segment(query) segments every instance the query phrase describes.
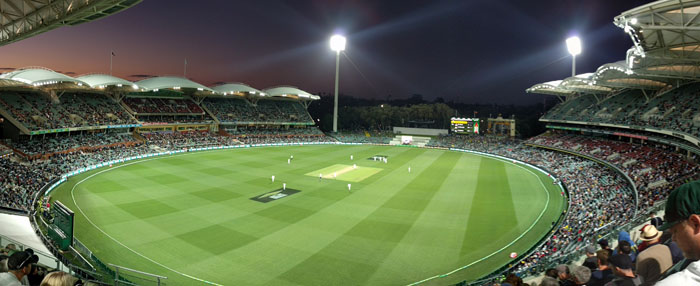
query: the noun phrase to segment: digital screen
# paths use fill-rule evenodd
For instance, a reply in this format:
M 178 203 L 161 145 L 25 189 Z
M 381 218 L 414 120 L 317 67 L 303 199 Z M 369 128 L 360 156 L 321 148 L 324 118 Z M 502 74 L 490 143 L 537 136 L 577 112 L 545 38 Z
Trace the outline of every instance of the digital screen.
M 479 127 L 480 123 L 478 118 L 457 118 L 453 117 L 451 120 L 451 132 L 458 134 L 479 134 Z

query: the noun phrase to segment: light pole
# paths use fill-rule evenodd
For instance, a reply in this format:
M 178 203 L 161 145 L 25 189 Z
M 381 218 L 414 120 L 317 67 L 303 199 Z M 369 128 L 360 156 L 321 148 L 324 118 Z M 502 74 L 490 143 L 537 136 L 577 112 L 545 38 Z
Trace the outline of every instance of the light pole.
M 330 44 L 331 50 L 336 51 L 336 65 L 335 88 L 334 104 L 333 123 L 333 132 L 337 134 L 338 107 L 338 92 L 339 70 L 339 53 L 345 49 L 346 42 L 346 38 L 340 35 L 335 35 L 330 38 Z
M 575 72 L 576 56 L 580 54 L 582 50 L 580 38 L 579 38 L 575 36 L 567 39 L 566 42 L 567 48 L 569 52 L 572 56 L 572 77 L 575 76 Z

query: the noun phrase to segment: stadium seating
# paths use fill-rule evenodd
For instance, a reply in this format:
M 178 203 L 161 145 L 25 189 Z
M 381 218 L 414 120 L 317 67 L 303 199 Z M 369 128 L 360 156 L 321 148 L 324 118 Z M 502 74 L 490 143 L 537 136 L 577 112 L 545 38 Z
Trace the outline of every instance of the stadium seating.
M 592 96 L 580 96 L 563 103 L 551 109 L 543 118 L 548 119 L 617 124 L 640 127 L 653 127 L 661 129 L 687 133 L 700 139 L 700 98 L 700 84 L 693 83 L 663 92 L 657 96 L 647 99 L 640 90 L 626 90 L 599 102 Z
M 52 97 L 48 95 L 36 93 L 2 91 L 0 95 L 0 107 L 30 130 L 35 130 L 91 126 L 110 125 L 131 124 L 136 123 L 118 104 L 104 95 L 98 94 L 70 93 L 64 94 L 60 97 Z
M 210 133 L 207 131 L 188 131 L 186 132 L 160 132 L 146 133 L 142 134 L 147 140 L 147 145 L 151 146 L 155 146 L 161 149 L 160 151 L 171 150 L 177 150 L 187 148 L 192 148 L 218 146 L 228 146 L 242 144 L 232 136 L 224 136 Z
M 212 97 L 204 99 L 203 105 L 217 117 L 222 123 L 251 122 L 274 122 L 278 123 L 289 122 L 295 122 L 311 123 L 313 122 L 309 114 L 299 102 L 287 100 L 259 100 L 255 106 L 242 99 L 234 98 L 220 98 Z

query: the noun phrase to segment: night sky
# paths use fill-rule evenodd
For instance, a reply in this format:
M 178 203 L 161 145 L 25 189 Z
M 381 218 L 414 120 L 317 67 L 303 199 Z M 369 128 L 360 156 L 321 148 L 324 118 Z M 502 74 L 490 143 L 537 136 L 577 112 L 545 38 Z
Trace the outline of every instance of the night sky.
M 114 49 L 114 75 L 134 81 L 153 75 L 183 75 L 184 62 L 187 58 L 187 78 L 209 86 L 222 82 L 243 82 L 260 89 L 278 85 L 292 85 L 313 93 L 333 93 L 336 54 L 328 48 L 328 39 L 335 32 L 344 33 L 348 39 L 345 56 L 341 55 L 340 93 L 356 97 L 394 99 L 419 94 L 430 100 L 438 97 L 468 103 L 528 104 L 542 101 L 542 95 L 526 94 L 525 89 L 537 83 L 565 78 L 571 74 L 571 59 L 563 42 L 568 36 L 577 35 L 583 39 L 583 53 L 577 59 L 577 73 L 592 72 L 602 64 L 622 60 L 632 42 L 623 30 L 612 25 L 613 18 L 622 12 L 649 2 L 624 0 L 582 1 L 489 0 L 485 1 L 336 1 L 328 0 L 306 1 L 227 1 L 145 0 L 139 4 L 112 16 L 73 27 L 64 27 L 18 42 L 0 47 L 0 69 L 42 66 L 74 76 L 89 73 L 109 73 L 109 52 Z

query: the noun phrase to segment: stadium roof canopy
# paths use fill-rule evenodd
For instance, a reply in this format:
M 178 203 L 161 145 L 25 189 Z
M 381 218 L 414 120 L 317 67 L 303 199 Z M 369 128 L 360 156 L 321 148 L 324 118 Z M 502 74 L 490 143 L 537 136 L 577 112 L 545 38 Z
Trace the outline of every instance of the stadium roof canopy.
M 64 26 L 75 25 L 94 20 L 116 13 L 139 3 L 143 0 L 95 0 L 89 1 L 83 0 L 79 1 L 73 0 L 0 0 L 0 46 L 8 44 Z
M 77 77 L 80 80 L 86 83 L 93 88 L 118 87 L 129 88 L 133 90 L 138 90 L 139 86 L 130 81 L 109 75 L 101 74 L 90 74 Z
M 575 94 L 575 92 L 571 90 L 566 89 L 561 86 L 562 80 L 557 80 L 555 81 L 551 81 L 534 85 L 526 90 L 526 92 L 530 93 L 545 94 L 559 96 L 567 96 Z
M 228 83 L 212 87 L 210 88 L 213 90 L 224 95 L 247 95 L 245 94 L 265 96 L 263 92 L 259 90 L 242 83 Z
M 625 61 L 617 61 L 619 62 L 605 64 L 598 68 L 594 75 L 593 80 L 594 84 L 615 88 L 633 88 L 653 90 L 663 88 L 669 85 L 665 79 L 659 78 L 648 78 L 635 73 L 630 69 L 627 66 Z
M 267 96 L 276 97 L 285 97 L 297 99 L 310 100 L 317 100 L 321 98 L 317 95 L 313 95 L 307 92 L 292 86 L 280 86 L 278 87 L 274 87 L 263 90 L 263 91 Z
M 36 87 L 47 85 L 52 85 L 62 83 L 72 83 L 81 86 L 89 87 L 89 85 L 82 81 L 46 68 L 27 68 L 23 69 L 19 69 L 11 72 L 0 74 L 0 78 L 13 80 L 22 82 L 29 85 Z
M 561 82 L 560 86 L 569 90 L 576 92 L 594 94 L 603 94 L 608 93 L 613 90 L 609 87 L 598 85 L 594 83 L 594 73 L 587 73 L 583 74 L 580 74 L 573 77 L 566 78 Z
M 632 39 L 634 46 L 627 52 L 626 63 L 636 73 L 644 76 L 685 79 L 697 79 L 700 75 L 700 34 L 700 0 L 661 0 L 631 9 L 615 17 L 614 23 L 625 31 Z
M 144 89 L 153 91 L 161 89 L 172 89 L 174 90 L 191 89 L 196 91 L 194 93 L 208 92 L 211 93 L 215 93 L 217 92 L 205 86 L 185 78 L 170 76 L 164 76 L 160 77 L 155 77 L 146 79 L 136 82 L 138 86 Z

